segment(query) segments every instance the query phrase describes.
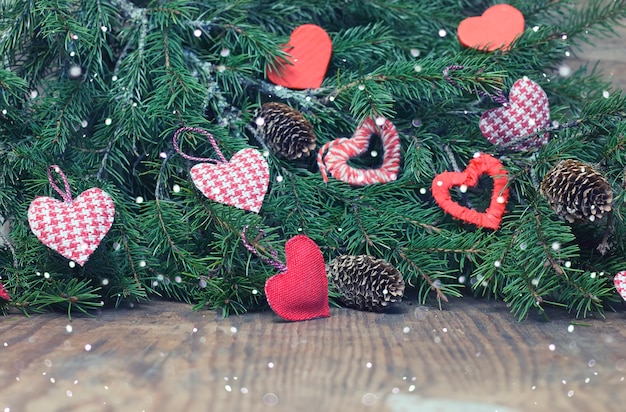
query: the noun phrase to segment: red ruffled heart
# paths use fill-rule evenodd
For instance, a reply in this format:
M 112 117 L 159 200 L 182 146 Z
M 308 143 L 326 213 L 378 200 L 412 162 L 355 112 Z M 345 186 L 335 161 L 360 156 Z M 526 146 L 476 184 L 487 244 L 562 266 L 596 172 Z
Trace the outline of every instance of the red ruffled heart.
M 514 150 L 522 151 L 541 146 L 548 142 L 548 133 L 533 135 L 538 130 L 542 130 L 549 126 L 550 120 L 550 112 L 548 98 L 543 89 L 537 83 L 525 77 L 516 81 L 512 87 L 509 96 L 509 103 L 503 107 L 489 110 L 482 115 L 479 124 L 482 135 L 493 144 L 499 147 L 509 147 Z M 532 136 L 520 141 L 523 136 Z
M 321 251 L 314 241 L 304 235 L 299 235 L 288 240 L 285 246 L 286 262 L 287 270 L 269 278 L 265 285 L 265 293 L 269 304 L 273 311 L 285 320 L 294 321 L 301 321 L 330 316 L 328 293 L 328 283 L 324 261 Z
M 290 55 L 287 62 L 277 62 L 278 68 L 274 72 L 268 65 L 267 72 L 268 79 L 275 84 L 294 89 L 319 88 L 323 81 L 332 53 L 332 42 L 325 29 L 313 24 L 306 24 L 298 27 L 292 32 L 288 44 L 283 47 L 283 51 Z
M 431 190 L 434 198 L 438 205 L 446 212 L 456 218 L 475 225 L 495 230 L 498 228 L 505 210 L 509 195 L 507 172 L 499 160 L 487 154 L 481 154 L 471 160 L 464 172 L 445 172 L 438 175 L 433 179 Z M 493 189 L 490 204 L 485 212 L 480 212 L 460 205 L 451 199 L 450 189 L 454 187 L 473 187 L 477 185 L 479 178 L 482 174 L 488 174 L 493 180 Z
M 198 189 L 209 199 L 245 210 L 256 212 L 260 211 L 269 183 L 269 167 L 266 160 L 259 151 L 251 148 L 239 150 L 228 163 L 201 163 L 192 167 L 190 171 L 192 180 Z
M 493 51 L 499 49 L 508 50 L 512 42 L 523 33 L 525 24 L 523 15 L 519 10 L 512 6 L 505 4 L 499 4 L 489 8 L 480 16 L 476 16 L 465 19 L 459 24 L 457 34 L 461 44 L 466 47 L 489 51 Z
M 107 193 L 98 188 L 92 188 L 85 191 L 73 200 L 64 202 L 48 197 L 36 197 L 28 208 L 28 220 L 31 230 L 41 242 L 65 257 L 74 261 L 80 265 L 84 265 L 91 254 L 95 251 L 113 223 L 115 211 L 113 201 Z

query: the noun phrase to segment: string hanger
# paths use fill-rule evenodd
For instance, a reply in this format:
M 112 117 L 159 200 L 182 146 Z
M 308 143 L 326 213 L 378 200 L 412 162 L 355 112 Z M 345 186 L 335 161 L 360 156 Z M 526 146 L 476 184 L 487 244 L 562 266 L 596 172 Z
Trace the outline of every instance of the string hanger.
M 174 133 L 173 138 L 173 145 L 176 152 L 186 159 L 194 161 L 202 162 L 223 163 L 227 163 L 226 159 L 219 148 L 216 141 L 212 134 L 205 130 L 201 128 L 197 127 L 181 127 Z M 180 148 L 178 141 L 180 135 L 185 132 L 198 133 L 204 135 L 211 144 L 213 148 L 218 156 L 220 160 L 218 161 L 214 159 L 210 158 L 197 157 L 189 155 L 183 152 Z
M 460 85 L 453 79 L 449 75 L 450 71 L 456 71 L 461 70 L 465 68 L 465 66 L 459 65 L 452 65 L 445 68 L 443 72 L 443 76 L 446 81 L 452 85 L 465 92 L 471 93 L 471 91 L 464 87 Z M 474 92 L 481 97 L 486 97 L 497 103 L 504 105 L 508 103 L 508 99 L 500 89 L 496 93 L 492 94 L 479 89 Z
M 243 243 L 247 250 L 254 254 L 264 262 L 272 266 L 281 273 L 287 271 L 287 266 L 282 262 L 278 258 L 278 253 L 272 248 L 268 249 L 271 256 L 271 258 L 261 256 L 254 246 L 251 245 L 247 240 L 246 232 L 247 233 L 248 226 L 247 225 L 242 229 L 241 238 Z M 259 237 L 263 237 L 266 235 L 262 229 L 259 229 Z
M 67 180 L 66 176 L 59 166 L 57 164 L 48 166 L 47 172 L 48 180 L 53 189 L 58 193 L 59 193 L 63 200 L 67 203 L 71 203 L 73 200 L 71 195 L 71 191 L 68 180 Z M 64 185 L 64 191 L 60 189 L 58 185 L 55 182 L 52 176 L 53 171 L 60 175 Z

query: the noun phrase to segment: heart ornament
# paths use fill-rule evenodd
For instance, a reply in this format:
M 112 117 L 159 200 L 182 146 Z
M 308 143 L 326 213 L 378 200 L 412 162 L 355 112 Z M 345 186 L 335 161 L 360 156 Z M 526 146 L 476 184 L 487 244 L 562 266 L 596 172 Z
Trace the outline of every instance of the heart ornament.
M 462 172 L 444 172 L 436 176 L 433 180 L 431 190 L 436 203 L 447 213 L 460 220 L 485 228 L 497 230 L 499 226 L 506 207 L 509 195 L 507 172 L 499 160 L 488 154 L 477 154 L 470 162 L 466 169 Z M 483 213 L 460 205 L 451 198 L 450 189 L 457 186 L 463 192 L 470 187 L 475 187 L 483 174 L 489 175 L 493 180 L 493 189 L 489 206 Z
M 193 183 L 206 197 L 214 201 L 257 213 L 260 211 L 269 183 L 269 168 L 266 160 L 259 151 L 251 148 L 245 148 L 234 154 L 229 162 L 215 164 L 203 163 L 193 166 L 190 171 Z
M 176 151 L 185 158 L 189 160 L 211 163 L 200 163 L 193 166 L 190 171 L 191 178 L 194 184 L 207 198 L 223 204 L 258 213 L 262 206 L 263 200 L 269 186 L 269 167 L 267 161 L 258 150 L 251 148 L 242 149 L 233 155 L 229 162 L 225 159 L 212 135 L 203 129 L 191 127 L 184 127 L 177 130 L 173 137 L 173 144 Z M 186 132 L 194 132 L 204 134 L 212 145 L 220 160 L 190 156 L 182 152 L 178 143 L 179 136 Z
M 328 283 L 325 264 L 321 251 L 314 241 L 304 235 L 298 235 L 288 240 L 285 245 L 286 269 L 268 279 L 265 284 L 265 293 L 269 304 L 273 311 L 282 318 L 289 321 L 300 321 L 326 317 L 330 316 L 328 293 Z
M 499 4 L 488 8 L 481 16 L 474 16 L 462 20 L 457 29 L 457 34 L 459 41 L 463 46 L 490 52 L 499 49 L 508 50 L 515 39 L 521 35 L 524 31 L 525 23 L 523 14 L 516 8 L 507 4 Z
M 326 143 L 318 152 L 317 162 L 324 181 L 328 182 L 329 173 L 335 178 L 356 186 L 363 186 L 371 184 L 390 182 L 396 180 L 400 170 L 401 148 L 399 135 L 393 123 L 387 119 L 380 117 L 375 120 L 368 117 L 355 132 L 352 138 L 342 138 Z M 348 164 L 349 160 L 365 153 L 368 149 L 371 138 L 374 134 L 378 134 L 382 140 L 383 152 L 383 160 L 380 167 L 369 169 L 356 168 Z
M 30 229 L 42 243 L 67 258 L 83 266 L 98 246 L 111 227 L 114 220 L 115 209 L 114 204 L 110 196 L 99 188 L 92 188 L 83 192 L 76 198 L 72 199 L 68 183 L 62 171 L 55 165 L 49 168 L 48 175 L 52 186 L 63 197 L 64 201 L 60 201 L 54 198 L 42 196 L 34 199 L 29 206 L 27 215 Z M 62 177 L 65 184 L 65 192 L 61 191 L 52 180 L 51 175 L 52 169 L 58 172 Z
M 503 107 L 488 110 L 480 117 L 479 127 L 484 137 L 493 144 L 499 147 L 508 147 L 517 151 L 524 151 L 542 146 L 548 142 L 549 133 L 544 133 L 537 135 L 536 132 L 550 126 L 550 112 L 548 99 L 544 90 L 536 83 L 525 76 L 514 83 L 509 94 L 509 103 Z
M 2 299 L 6 301 L 11 301 L 11 298 L 8 292 L 4 287 L 2 283 L 0 281 L 0 299 Z
M 290 56 L 287 61 L 281 59 L 275 62 L 274 68 L 268 65 L 266 72 L 269 80 L 275 84 L 292 89 L 298 89 L 319 88 L 323 81 L 332 53 L 332 42 L 327 32 L 322 28 L 313 24 L 305 24 L 294 29 L 287 44 L 281 49 Z
M 626 271 L 621 271 L 617 273 L 616 272 L 614 279 L 614 284 L 616 289 L 620 295 L 625 301 L 626 299 Z

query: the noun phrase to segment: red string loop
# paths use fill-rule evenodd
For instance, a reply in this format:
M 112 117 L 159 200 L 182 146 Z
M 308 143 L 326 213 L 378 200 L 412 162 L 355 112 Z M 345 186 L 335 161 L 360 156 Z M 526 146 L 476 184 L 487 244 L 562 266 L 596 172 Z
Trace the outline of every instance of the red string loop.
M 175 132 L 173 136 L 173 145 L 176 152 L 186 159 L 194 161 L 204 162 L 223 163 L 227 163 L 227 161 L 220 150 L 212 134 L 201 128 L 195 127 L 182 127 Z M 190 132 L 203 134 L 209 141 L 220 159 L 220 161 L 211 158 L 207 158 L 197 157 L 185 154 L 180 148 L 178 142 L 178 140 L 180 133 Z
M 68 203 L 72 202 L 71 190 L 67 179 L 65 175 L 58 165 L 52 165 L 48 167 L 47 174 L 49 182 L 52 187 L 56 192 L 60 194 L 63 200 Z M 53 171 L 59 174 L 64 184 L 65 191 L 62 191 L 54 181 L 52 174 Z

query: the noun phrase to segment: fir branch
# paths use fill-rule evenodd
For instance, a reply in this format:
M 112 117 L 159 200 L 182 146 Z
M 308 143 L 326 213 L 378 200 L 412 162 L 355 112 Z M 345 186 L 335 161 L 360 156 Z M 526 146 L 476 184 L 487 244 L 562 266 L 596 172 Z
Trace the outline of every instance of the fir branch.
M 442 301 L 447 303 L 448 301 L 447 297 L 442 289 L 441 285 L 437 286 L 430 276 L 420 269 L 415 262 L 408 258 L 404 250 L 399 252 L 399 257 L 410 265 L 410 266 L 415 273 L 419 274 L 422 279 L 429 285 L 431 291 L 435 291 L 437 300 L 440 307 Z M 424 299 L 422 297 L 422 304 Z

